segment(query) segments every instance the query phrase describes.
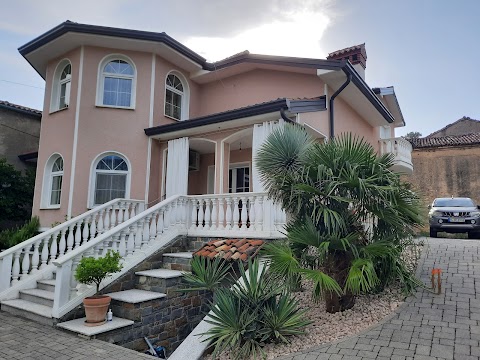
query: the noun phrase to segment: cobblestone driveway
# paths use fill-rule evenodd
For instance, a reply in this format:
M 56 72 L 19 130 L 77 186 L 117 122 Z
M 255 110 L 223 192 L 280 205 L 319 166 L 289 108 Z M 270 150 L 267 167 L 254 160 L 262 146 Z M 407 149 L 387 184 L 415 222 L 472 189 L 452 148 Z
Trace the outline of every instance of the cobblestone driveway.
M 279 358 L 283 360 L 358 360 L 362 359 L 393 360 L 428 360 L 443 359 L 466 360 L 480 359 L 480 350 L 479 346 L 480 336 L 480 240 L 427 239 L 429 245 L 426 249 L 420 278 L 425 282 L 430 283 L 431 268 L 442 268 L 443 290 L 441 295 L 435 295 L 420 289 L 414 297 L 410 298 L 397 314 L 383 324 L 357 336 L 332 345 L 321 346 L 299 353 Z

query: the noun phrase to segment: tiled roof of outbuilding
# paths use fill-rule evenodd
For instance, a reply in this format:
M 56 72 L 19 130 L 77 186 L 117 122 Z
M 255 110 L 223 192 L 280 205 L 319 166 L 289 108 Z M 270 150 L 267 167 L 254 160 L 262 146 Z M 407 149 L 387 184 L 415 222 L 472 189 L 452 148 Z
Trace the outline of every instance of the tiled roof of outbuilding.
M 471 133 L 473 134 L 457 135 L 453 136 L 435 137 L 430 137 L 411 139 L 407 139 L 412 145 L 414 149 L 422 148 L 443 147 L 461 146 L 468 145 L 473 145 L 480 144 L 480 133 Z
M 463 116 L 463 117 L 456 121 L 426 136 L 426 138 L 434 137 L 436 134 L 440 133 L 453 126 L 461 122 L 467 121 L 476 122 L 480 122 L 480 120 L 473 119 L 467 116 Z
M 247 261 L 257 255 L 264 242 L 263 240 L 232 239 L 226 239 L 222 240 L 213 240 L 206 244 L 192 255 L 197 256 L 203 256 L 212 259 L 220 257 L 226 260 L 238 260 Z
M 9 101 L 0 100 L 0 107 L 7 108 L 15 111 L 19 111 L 24 112 L 32 114 L 30 115 L 40 116 L 42 115 L 42 111 L 34 109 L 20 105 L 8 102 Z

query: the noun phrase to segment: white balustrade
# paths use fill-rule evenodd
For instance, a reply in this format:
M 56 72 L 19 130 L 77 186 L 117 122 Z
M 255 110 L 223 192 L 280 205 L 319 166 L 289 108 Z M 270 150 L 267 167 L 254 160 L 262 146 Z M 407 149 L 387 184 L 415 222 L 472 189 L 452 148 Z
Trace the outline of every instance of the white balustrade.
M 28 280 L 29 276 L 45 271 L 52 262 L 59 257 L 68 253 L 80 247 L 84 244 L 98 236 L 96 220 L 107 216 L 111 219 L 117 216 L 120 203 L 127 209 L 132 209 L 144 204 L 138 200 L 132 200 L 116 199 L 69 220 L 15 246 L 0 253 L 0 295 L 14 285 L 24 280 Z M 118 221 L 121 220 L 119 216 Z
M 380 154 L 383 155 L 391 152 L 394 156 L 394 163 L 393 170 L 401 172 L 411 173 L 413 172 L 412 153 L 413 149 L 411 143 L 407 140 L 401 137 L 398 138 L 384 139 L 379 140 L 380 144 Z

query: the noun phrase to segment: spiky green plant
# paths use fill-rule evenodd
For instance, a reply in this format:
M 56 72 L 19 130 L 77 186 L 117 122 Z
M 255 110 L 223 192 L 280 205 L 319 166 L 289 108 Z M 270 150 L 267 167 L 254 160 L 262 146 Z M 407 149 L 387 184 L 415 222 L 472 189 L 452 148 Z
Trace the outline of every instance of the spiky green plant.
M 355 294 L 372 291 L 399 279 L 404 289 L 411 290 L 416 284 L 413 275 L 408 272 L 400 255 L 403 248 L 403 240 L 413 235 L 421 221 L 419 199 L 406 183 L 400 182 L 400 176 L 391 171 L 394 158 L 392 154 L 378 156 L 374 148 L 363 139 L 346 134 L 324 143 L 315 142 L 302 127 L 288 124 L 270 135 L 259 151 L 257 161 L 260 175 L 270 197 L 280 204 L 293 218 L 286 228 L 291 250 L 287 250 L 284 245 L 274 245 L 266 248 L 272 262 L 271 266 L 289 282 L 297 273 L 314 282 L 314 297 L 325 297 L 328 312 L 340 311 L 353 306 Z M 363 223 L 370 223 L 370 229 L 366 231 Z
M 205 290 L 213 292 L 223 286 L 232 284 L 234 279 L 231 274 L 232 268 L 231 264 L 218 257 L 212 260 L 202 256 L 194 256 L 190 262 L 192 269 L 192 273 L 184 273 L 183 277 L 186 283 L 185 287 L 181 291 L 183 292 Z

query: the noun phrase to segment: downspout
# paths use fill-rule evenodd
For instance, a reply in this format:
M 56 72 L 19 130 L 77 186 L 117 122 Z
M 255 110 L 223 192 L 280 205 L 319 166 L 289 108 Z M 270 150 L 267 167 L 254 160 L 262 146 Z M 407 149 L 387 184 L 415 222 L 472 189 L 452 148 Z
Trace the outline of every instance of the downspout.
M 330 134 L 330 138 L 333 139 L 334 137 L 334 101 L 337 96 L 346 88 L 351 81 L 352 77 L 352 73 L 346 73 L 347 77 L 347 79 L 343 85 L 332 95 L 329 101 L 329 106 Z
M 287 122 L 291 122 L 292 120 L 288 118 L 286 114 L 285 115 L 285 110 L 287 110 L 287 108 L 282 108 L 281 107 L 280 112 L 282 119 L 286 121 Z

